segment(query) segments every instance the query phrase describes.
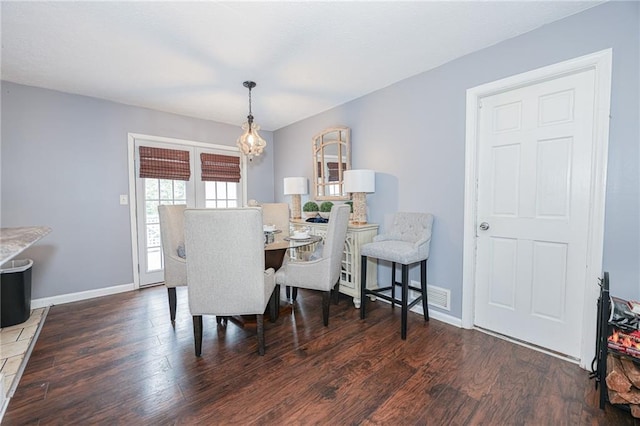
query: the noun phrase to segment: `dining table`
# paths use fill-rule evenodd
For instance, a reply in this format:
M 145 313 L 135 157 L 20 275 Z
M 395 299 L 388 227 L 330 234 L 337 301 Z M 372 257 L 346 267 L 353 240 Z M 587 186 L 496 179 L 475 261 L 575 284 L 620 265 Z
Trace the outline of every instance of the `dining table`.
M 272 236 L 265 235 L 265 241 L 271 241 L 265 244 L 265 269 L 273 268 L 275 272 L 282 266 L 284 258 L 288 249 L 292 258 L 301 260 L 305 252 L 313 251 L 318 243 L 322 241 L 322 237 L 310 234 L 305 238 L 297 238 L 294 236 L 289 236 L 277 230 L 272 232 Z M 286 306 L 281 313 L 279 293 L 276 297 L 276 319 L 280 314 L 290 310 L 292 306 Z
M 287 250 L 290 249 L 294 255 L 299 251 L 305 251 L 314 248 L 316 244 L 322 240 L 321 236 L 312 235 L 308 235 L 307 238 L 296 238 L 293 236 L 288 236 L 281 232 L 273 232 L 273 241 L 265 244 L 265 269 L 273 268 L 276 272 L 281 267 Z
M 270 235 L 265 230 L 265 244 L 264 248 L 265 254 L 265 269 L 273 268 L 275 272 L 282 266 L 284 257 L 289 249 L 291 258 L 302 260 L 305 252 L 313 251 L 318 243 L 322 241 L 322 237 L 314 235 L 310 235 L 306 238 L 298 238 L 286 235 L 280 230 L 269 231 Z M 233 322 L 242 327 L 249 325 L 255 325 L 255 316 L 233 316 L 230 318 Z M 281 308 L 280 303 L 280 294 L 275 295 L 276 309 L 276 318 L 269 318 L 273 321 L 277 320 L 280 314 L 285 314 L 291 312 L 292 306 L 289 304 Z M 264 314 L 269 316 L 269 309 L 267 309 Z

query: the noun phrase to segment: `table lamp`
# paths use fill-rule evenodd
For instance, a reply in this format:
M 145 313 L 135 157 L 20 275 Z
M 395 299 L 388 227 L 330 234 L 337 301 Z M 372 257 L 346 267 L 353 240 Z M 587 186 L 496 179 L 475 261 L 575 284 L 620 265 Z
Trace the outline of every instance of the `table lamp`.
M 292 195 L 292 219 L 301 219 L 301 194 L 308 194 L 307 187 L 307 178 L 303 177 L 285 177 L 284 180 L 284 195 Z
M 371 193 L 375 192 L 375 170 L 362 170 L 348 170 L 343 173 L 344 185 L 345 192 L 353 194 L 353 222 L 356 224 L 367 224 L 366 205 L 366 193 Z

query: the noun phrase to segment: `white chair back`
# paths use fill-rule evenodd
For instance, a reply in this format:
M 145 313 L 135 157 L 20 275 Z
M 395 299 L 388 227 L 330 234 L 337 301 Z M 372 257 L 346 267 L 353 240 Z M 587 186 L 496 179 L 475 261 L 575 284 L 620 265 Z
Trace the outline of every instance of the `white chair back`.
M 406 212 L 398 212 L 393 215 L 391 228 L 385 234 L 386 238 L 390 240 L 395 240 L 409 242 L 417 245 L 420 254 L 420 258 L 428 258 L 433 222 L 434 218 L 432 214 L 428 213 Z
M 338 281 L 341 272 L 344 247 L 347 231 L 350 213 L 350 206 L 344 204 L 340 205 L 334 205 L 331 210 L 327 229 L 327 233 L 323 249 L 323 258 L 330 258 L 330 270 L 329 281 L 327 284 L 329 289 Z
M 290 217 L 289 206 L 287 203 L 264 203 L 261 205 L 263 214 L 263 223 L 266 225 L 275 225 L 276 229 L 282 231 L 282 236 L 289 236 L 289 221 Z
M 164 259 L 164 273 L 165 285 L 168 287 L 182 286 L 187 285 L 186 268 L 185 261 L 178 256 L 178 247 L 184 244 L 184 212 L 187 205 L 159 205 L 158 209 L 160 226 L 161 242 Z
M 275 280 L 265 280 L 266 273 L 273 275 L 273 269 L 264 270 L 264 247 L 263 224 L 261 210 L 257 208 L 231 208 L 227 209 L 186 209 L 185 214 L 185 240 L 187 256 L 187 277 L 189 284 L 189 304 L 192 315 L 244 315 L 263 313 L 275 286 Z

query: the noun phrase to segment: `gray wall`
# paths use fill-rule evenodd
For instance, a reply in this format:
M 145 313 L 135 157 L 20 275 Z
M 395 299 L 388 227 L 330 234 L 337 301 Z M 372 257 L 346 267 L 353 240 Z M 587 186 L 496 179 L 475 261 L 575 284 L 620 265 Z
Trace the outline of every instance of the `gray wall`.
M 640 161 L 639 98 L 640 4 L 634 2 L 616 3 L 602 5 L 451 62 L 275 132 L 276 150 L 274 183 L 277 199 L 284 200 L 282 179 L 287 176 L 312 176 L 311 137 L 323 128 L 339 124 L 352 127 L 352 167 L 376 169 L 376 193 L 368 195 L 369 221 L 382 224 L 388 214 L 397 211 L 429 211 L 436 216 L 429 263 L 429 283 L 452 290 L 452 316 L 461 317 L 462 282 L 465 136 L 465 95 L 468 88 L 608 48 L 613 48 L 613 75 L 605 233 L 604 269 L 610 271 L 613 294 L 632 299 L 640 298 Z M 389 279 L 389 268 L 380 267 L 380 281 Z M 412 270 L 412 279 L 418 279 L 417 270 Z
M 429 269 L 429 283 L 452 289 L 452 316 L 461 317 L 464 171 L 465 89 L 498 79 L 607 48 L 613 48 L 612 120 L 610 127 L 609 163 L 606 209 L 604 268 L 611 273 L 613 293 L 622 297 L 640 299 L 640 114 L 639 97 L 640 5 L 635 2 L 611 2 L 454 61 L 273 133 L 263 132 L 268 144 L 266 155 L 249 167 L 249 198 L 266 201 L 289 201 L 282 193 L 284 176 L 312 176 L 311 137 L 325 127 L 341 124 L 352 128 L 353 168 L 371 168 L 377 171 L 376 193 L 368 196 L 371 222 L 382 223 L 387 214 L 397 211 L 431 211 L 436 217 Z M 128 206 L 119 206 L 118 195 L 128 193 L 127 132 L 233 145 L 239 133 L 238 127 L 122 105 L 96 99 L 2 82 L 1 115 L 1 226 L 49 225 L 54 231 L 22 255 L 35 260 L 33 297 L 39 298 L 133 283 Z M 388 270 L 382 267 L 380 280 L 388 278 Z
M 242 129 L 235 126 L 159 112 L 76 95 L 2 82 L 1 116 L 1 227 L 48 225 L 54 230 L 36 245 L 24 252 L 21 257 L 34 259 L 33 278 L 33 298 L 41 298 L 133 283 L 129 206 L 119 206 L 119 194 L 128 194 L 127 132 L 184 139 L 233 146 Z M 271 132 L 261 132 L 268 144 L 265 154 L 248 165 L 248 198 L 273 201 L 273 136 Z

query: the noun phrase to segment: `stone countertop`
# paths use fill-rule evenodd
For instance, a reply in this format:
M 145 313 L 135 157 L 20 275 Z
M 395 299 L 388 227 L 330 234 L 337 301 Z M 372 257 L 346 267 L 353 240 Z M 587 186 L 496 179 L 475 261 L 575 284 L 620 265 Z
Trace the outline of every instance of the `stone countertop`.
M 0 228 L 0 265 L 13 258 L 51 232 L 51 228 L 44 226 L 33 226 L 29 227 Z

